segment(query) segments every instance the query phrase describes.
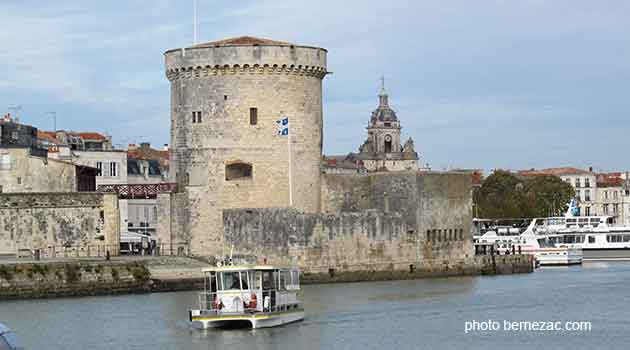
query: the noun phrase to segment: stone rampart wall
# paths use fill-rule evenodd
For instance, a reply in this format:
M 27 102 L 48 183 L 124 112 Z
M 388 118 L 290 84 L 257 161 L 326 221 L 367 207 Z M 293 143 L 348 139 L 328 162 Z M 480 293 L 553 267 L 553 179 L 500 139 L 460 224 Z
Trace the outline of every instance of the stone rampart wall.
M 55 250 L 50 247 L 70 246 L 76 248 L 98 245 L 109 246 L 111 255 L 117 254 L 120 237 L 118 202 L 116 195 L 112 194 L 90 193 L 26 193 L 0 194 L 0 254 L 7 255 L 18 254 L 19 250 L 34 250 L 41 249 L 43 253 Z

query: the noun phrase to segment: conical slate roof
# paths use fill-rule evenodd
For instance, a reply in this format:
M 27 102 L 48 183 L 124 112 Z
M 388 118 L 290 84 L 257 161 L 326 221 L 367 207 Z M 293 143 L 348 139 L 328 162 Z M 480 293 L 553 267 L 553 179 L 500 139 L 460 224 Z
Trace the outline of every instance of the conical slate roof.
M 265 46 L 263 45 L 280 46 L 290 46 L 295 44 L 287 42 L 273 40 L 248 36 L 242 36 L 238 37 L 230 38 L 217 41 L 212 41 L 204 43 L 197 44 L 192 47 L 197 48 L 216 47 L 225 46 L 254 46 L 258 45 Z

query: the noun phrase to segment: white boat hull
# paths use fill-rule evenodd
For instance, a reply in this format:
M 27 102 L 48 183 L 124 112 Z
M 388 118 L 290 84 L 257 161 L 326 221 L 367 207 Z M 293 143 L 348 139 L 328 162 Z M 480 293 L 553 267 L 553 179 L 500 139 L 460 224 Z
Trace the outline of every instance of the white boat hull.
M 192 327 L 200 329 L 223 328 L 243 327 L 255 329 L 273 327 L 304 320 L 304 310 L 297 310 L 291 311 L 272 313 L 238 314 L 236 315 L 205 315 L 193 316 L 191 319 Z M 191 310 L 194 312 L 199 310 Z

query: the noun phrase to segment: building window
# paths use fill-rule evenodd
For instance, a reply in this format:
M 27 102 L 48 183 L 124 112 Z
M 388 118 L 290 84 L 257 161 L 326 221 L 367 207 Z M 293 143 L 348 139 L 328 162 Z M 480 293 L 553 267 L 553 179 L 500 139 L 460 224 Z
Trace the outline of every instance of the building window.
M 577 201 L 581 201 L 581 191 L 579 190 L 574 191 L 576 192 L 576 199 Z
M 17 177 L 17 183 L 19 186 L 22 182 L 22 181 L 21 177 Z
M 590 188 L 590 180 L 589 178 L 585 178 L 584 183 L 584 187 L 589 188 Z
M 99 161 L 97 162 L 96 163 L 96 167 L 98 171 L 97 174 L 97 176 L 103 176 L 103 172 L 102 174 L 103 168 L 103 163 Z
M 591 200 L 590 197 L 590 190 L 588 189 L 586 189 L 584 194 L 585 196 L 585 201 L 588 202 Z
M 615 200 L 618 199 L 618 193 L 617 191 L 613 191 L 613 197 Z
M 4 154 L 0 155 L 0 170 L 11 170 L 11 155 L 9 154 Z
M 580 188 L 581 186 L 580 182 L 580 178 L 576 178 L 575 181 L 575 186 L 576 188 Z
M 257 125 L 257 117 L 258 117 L 257 113 L 257 109 L 256 107 L 252 107 L 251 109 L 250 107 L 250 125 Z
M 192 114 L 193 119 L 192 120 L 193 123 L 201 123 L 202 119 L 201 115 L 201 111 L 193 111 Z
M 591 207 L 587 206 L 585 208 L 585 216 L 590 216 L 590 208 Z
M 604 215 L 608 215 L 608 204 L 604 204 L 603 207 L 603 209 Z
M 604 191 L 604 199 L 607 200 L 608 198 L 608 191 Z
M 613 204 L 613 214 L 616 215 L 618 214 L 618 204 Z
M 118 176 L 117 175 L 117 163 L 115 162 L 110 162 L 109 175 L 109 176 L 114 177 Z
M 225 172 L 225 177 L 226 181 L 238 180 L 245 179 L 252 179 L 253 168 L 251 164 L 244 163 L 238 162 L 239 163 L 234 163 L 226 165 Z

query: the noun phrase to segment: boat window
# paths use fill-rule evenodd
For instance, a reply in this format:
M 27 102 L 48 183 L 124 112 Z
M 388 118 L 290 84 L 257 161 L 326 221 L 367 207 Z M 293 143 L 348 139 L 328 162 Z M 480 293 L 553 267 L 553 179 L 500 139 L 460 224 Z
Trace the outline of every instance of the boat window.
M 212 292 L 216 292 L 217 290 L 217 284 L 216 273 L 211 273 L 209 279 L 210 287 L 210 291 Z
M 261 289 L 262 276 L 262 272 L 260 271 L 256 271 L 254 275 L 254 282 L 253 280 L 254 289 L 258 290 Z
M 299 285 L 299 271 L 297 270 L 292 270 L 291 273 L 291 284 L 294 286 L 298 287 Z
M 270 290 L 275 289 L 273 281 L 274 281 L 273 275 L 272 271 L 264 271 L 263 273 L 262 284 L 263 290 Z
M 286 290 L 287 280 L 288 275 L 288 271 L 280 271 L 279 274 L 279 290 Z
M 249 289 L 249 273 L 248 271 L 244 271 L 239 273 L 240 274 L 241 286 L 242 287 L 241 289 L 245 290 Z
M 240 290 L 242 281 L 243 289 L 248 289 L 246 278 L 246 274 L 243 280 L 241 281 L 241 277 L 239 272 L 221 272 L 222 280 L 221 290 Z
M 595 237 L 593 236 L 588 236 L 588 243 L 595 243 Z

